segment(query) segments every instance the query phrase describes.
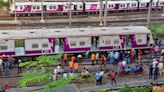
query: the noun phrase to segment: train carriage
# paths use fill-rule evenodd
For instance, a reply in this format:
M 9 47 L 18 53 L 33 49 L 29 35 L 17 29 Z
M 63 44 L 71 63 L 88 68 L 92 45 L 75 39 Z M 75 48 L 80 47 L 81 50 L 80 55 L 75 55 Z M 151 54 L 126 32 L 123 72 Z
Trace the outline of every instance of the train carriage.
M 146 27 L 140 26 L 130 26 L 128 27 L 101 27 L 81 28 L 71 28 L 51 29 L 43 29 L 23 30 L 8 30 L 0 31 L 0 54 L 11 55 L 31 55 L 52 54 L 65 52 L 68 53 L 82 52 L 89 51 L 101 51 L 116 50 L 133 49 L 131 48 L 141 49 L 145 49 L 149 48 L 153 45 L 153 41 L 150 30 L 149 31 Z

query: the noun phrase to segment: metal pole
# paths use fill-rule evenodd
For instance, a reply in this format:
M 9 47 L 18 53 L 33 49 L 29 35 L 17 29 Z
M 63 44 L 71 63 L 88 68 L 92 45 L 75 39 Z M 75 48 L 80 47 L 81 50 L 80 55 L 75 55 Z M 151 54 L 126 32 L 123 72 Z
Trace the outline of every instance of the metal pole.
M 150 21 L 150 16 L 152 3 L 152 0 L 150 0 L 148 10 L 147 23 L 147 27 L 149 27 Z
M 107 0 L 105 0 L 105 4 L 104 17 L 104 27 L 108 26 L 107 25 Z
M 72 13 L 71 8 L 72 4 L 72 0 L 69 0 L 69 27 L 73 26 L 72 25 Z
M 100 4 L 99 15 L 99 21 L 100 21 L 99 25 L 102 26 L 103 25 L 102 22 L 103 22 L 102 19 L 102 4 L 103 4 L 102 0 L 99 0 Z
M 15 18 L 15 22 L 17 22 L 17 18 L 16 9 L 16 0 L 14 0 L 14 6 L 15 12 L 14 10 Z
M 41 10 L 42 10 L 41 14 L 41 18 L 40 22 L 42 23 L 46 22 L 44 20 L 43 7 L 43 0 L 42 0 L 41 5 Z

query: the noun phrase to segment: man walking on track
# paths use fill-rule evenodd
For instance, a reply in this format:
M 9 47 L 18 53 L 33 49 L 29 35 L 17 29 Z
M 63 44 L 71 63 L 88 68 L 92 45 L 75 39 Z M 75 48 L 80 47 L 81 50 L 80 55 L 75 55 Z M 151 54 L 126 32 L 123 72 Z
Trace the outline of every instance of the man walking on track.
M 109 75 L 111 78 L 111 82 L 112 86 L 114 81 L 117 86 L 117 83 L 115 77 L 116 79 L 116 74 L 113 69 L 112 72 L 109 73 Z

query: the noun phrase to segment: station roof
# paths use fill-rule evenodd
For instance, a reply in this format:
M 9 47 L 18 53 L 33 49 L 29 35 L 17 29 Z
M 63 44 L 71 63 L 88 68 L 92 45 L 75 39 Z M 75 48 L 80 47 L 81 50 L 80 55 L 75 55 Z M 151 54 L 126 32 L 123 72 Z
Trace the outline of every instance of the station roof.
M 146 27 L 142 26 L 128 26 L 126 27 L 95 27 L 79 28 L 67 28 L 51 29 L 33 29 L 29 30 L 25 29 L 13 30 L 1 30 L 0 33 L 0 40 L 18 39 L 27 39 L 44 38 L 55 38 L 72 37 L 77 37 L 94 36 L 101 36 L 114 35 L 118 35 L 135 34 L 150 34 L 151 32 Z

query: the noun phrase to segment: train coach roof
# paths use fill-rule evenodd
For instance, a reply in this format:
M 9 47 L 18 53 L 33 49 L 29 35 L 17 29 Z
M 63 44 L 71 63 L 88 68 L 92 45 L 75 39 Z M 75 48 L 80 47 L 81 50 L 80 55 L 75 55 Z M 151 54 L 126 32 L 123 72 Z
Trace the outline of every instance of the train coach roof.
M 88 36 L 98 36 L 105 35 L 103 36 L 108 35 L 116 35 L 133 34 L 150 34 L 150 29 L 149 31 L 146 27 L 142 26 L 131 26 L 127 27 L 96 27 L 80 28 L 68 28 L 52 29 L 40 29 L 24 30 L 25 29 L 19 30 L 4 30 L 0 31 L 0 40 L 15 39 L 21 39 L 38 38 L 46 38 L 55 37 L 53 38 L 58 37 L 71 37 Z

